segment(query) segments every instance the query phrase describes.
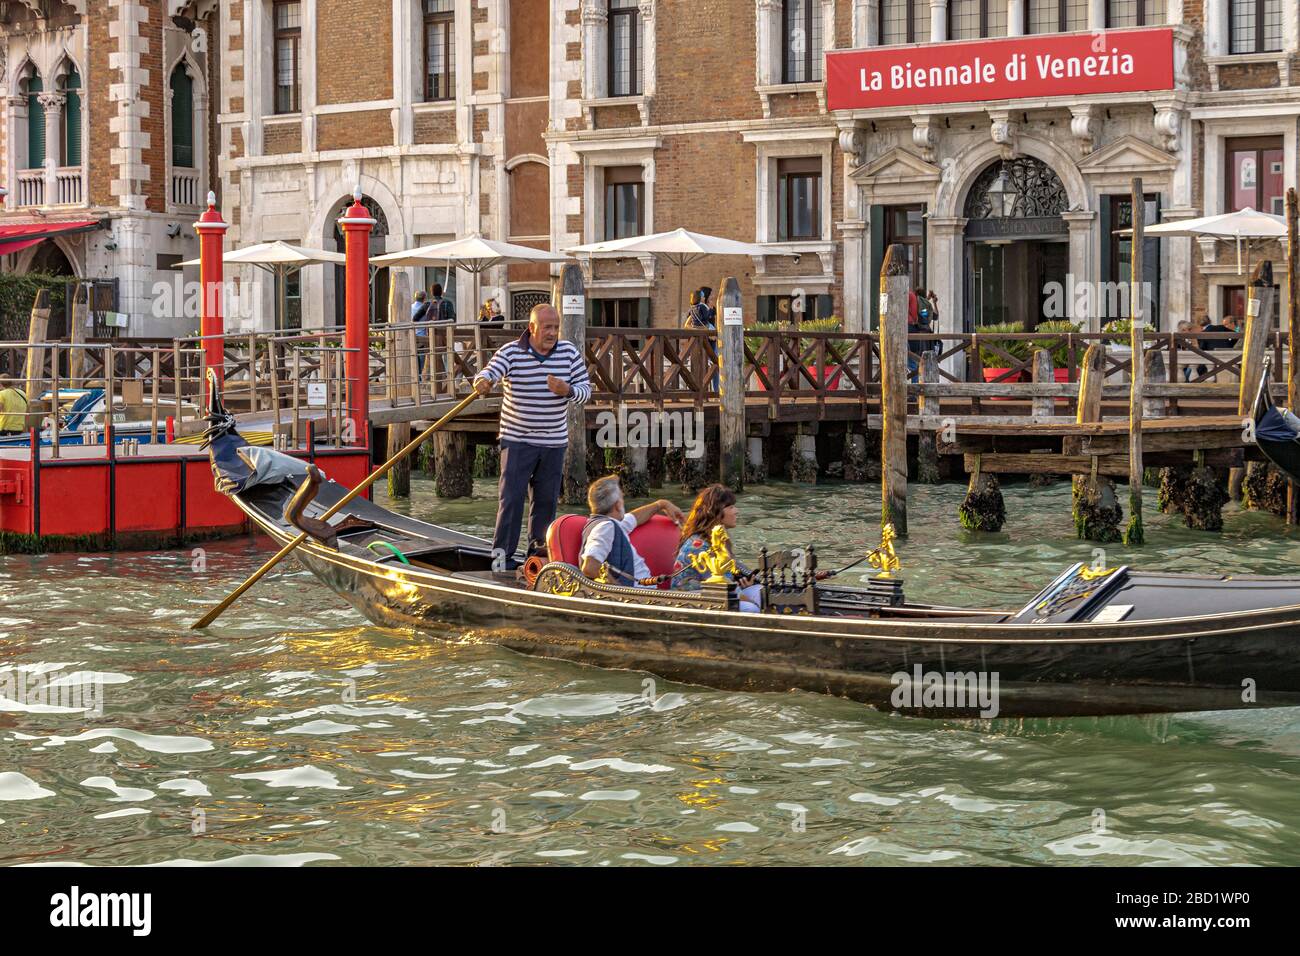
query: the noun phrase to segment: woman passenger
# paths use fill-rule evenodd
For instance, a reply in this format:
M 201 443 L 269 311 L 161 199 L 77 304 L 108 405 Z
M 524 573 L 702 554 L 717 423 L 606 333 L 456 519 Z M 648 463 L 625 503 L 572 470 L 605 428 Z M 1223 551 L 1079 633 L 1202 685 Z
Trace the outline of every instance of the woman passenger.
M 720 524 L 729 531 L 738 525 L 738 514 L 735 492 L 723 485 L 714 483 L 700 492 L 683 524 L 681 541 L 674 570 L 673 587 L 686 590 L 699 590 L 706 574 L 697 570 L 692 562 L 693 556 L 709 552 L 712 528 Z M 739 575 L 728 572 L 726 578 L 739 586 L 739 610 L 747 612 L 760 611 L 761 586 L 750 583 L 755 575 L 738 562 Z

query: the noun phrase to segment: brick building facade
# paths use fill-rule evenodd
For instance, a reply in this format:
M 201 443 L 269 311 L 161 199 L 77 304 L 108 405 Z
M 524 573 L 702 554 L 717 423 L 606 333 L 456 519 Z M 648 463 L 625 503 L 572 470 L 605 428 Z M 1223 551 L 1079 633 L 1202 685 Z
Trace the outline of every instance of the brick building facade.
M 176 298 L 157 295 L 156 282 L 172 283 L 179 275 L 171 266 L 198 253 L 192 228 L 216 161 L 215 115 L 209 108 L 218 58 L 209 41 L 218 35 L 217 0 L 28 0 L 4 4 L 0 28 L 0 74 L 4 87 L 0 166 L 7 191 L 0 227 L 42 227 L 50 236 L 2 257 L 5 271 L 47 270 L 98 281 L 107 294 L 97 296 L 97 308 L 127 315 L 127 325 L 117 333 L 142 336 L 193 332 L 198 321 L 184 316 Z M 100 222 L 100 227 L 55 235 L 61 225 L 73 222 Z
M 874 322 L 876 273 L 885 244 L 900 240 L 912 249 L 916 283 L 937 293 L 942 330 L 1043 318 L 1042 288 L 1050 281 L 1098 282 L 1124 279 L 1126 248 L 1113 230 L 1127 223 L 1129 180 L 1144 178 L 1147 219 L 1171 220 L 1253 204 L 1272 210 L 1300 171 L 1300 9 L 1294 0 L 314 0 L 113 0 L 57 3 L 42 21 L 33 3 L 9 3 L 5 159 L 11 198 L 5 218 L 24 215 L 12 198 L 18 183 L 38 178 L 52 192 L 67 178 L 53 159 L 36 172 L 23 165 L 28 95 L 28 60 L 57 78 L 63 49 L 85 76 L 83 204 L 114 217 L 115 260 L 94 232 L 74 268 L 122 273 L 129 303 L 164 254 L 193 252 L 190 230 L 168 236 L 178 187 L 164 77 L 182 61 L 193 74 L 195 186 L 217 188 L 233 246 L 274 239 L 336 249 L 335 219 L 358 182 L 378 223 L 371 251 L 387 252 L 470 233 L 555 248 L 679 226 L 771 245 L 774 254 L 738 260 L 708 259 L 687 268 L 687 289 L 736 275 L 752 316 L 837 315 L 849 330 Z M 825 52 L 909 44 L 920 53 L 956 41 L 1071 33 L 1102 36 L 1155 26 L 1171 30 L 1175 81 L 1165 91 L 831 110 L 824 75 Z M 1221 245 L 1176 239 L 1153 245 L 1147 258 L 1162 330 L 1201 311 L 1217 316 L 1240 307 L 1242 279 Z M 586 263 L 592 321 L 603 324 L 678 325 L 676 278 L 647 258 Z M 290 286 L 284 317 L 270 283 L 257 278 L 248 326 L 332 325 L 341 314 L 340 271 L 315 267 Z M 499 268 L 482 283 L 508 314 L 521 314 L 548 291 L 546 267 Z M 1037 182 L 1041 215 L 1022 216 L 1018 187 Z M 453 289 L 462 318 L 476 310 L 465 276 Z M 1100 307 L 1071 313 L 1090 329 L 1110 317 Z M 420 287 L 450 278 L 439 269 L 412 276 Z M 376 306 L 385 300 L 388 277 L 381 271 L 373 288 Z

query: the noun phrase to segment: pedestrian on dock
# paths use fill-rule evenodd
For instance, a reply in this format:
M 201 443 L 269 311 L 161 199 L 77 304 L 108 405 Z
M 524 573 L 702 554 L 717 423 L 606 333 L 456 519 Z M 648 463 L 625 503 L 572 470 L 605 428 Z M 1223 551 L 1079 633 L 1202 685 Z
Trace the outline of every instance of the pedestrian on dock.
M 571 342 L 560 340 L 560 315 L 548 302 L 533 307 L 523 336 L 502 346 L 474 380 L 475 389 L 485 397 L 496 384 L 503 384 L 503 399 L 499 422 L 500 467 L 499 500 L 493 545 L 511 566 L 515 565 L 525 500 L 530 495 L 528 553 L 545 553 L 546 530 L 555 518 L 562 481 L 564 457 L 568 441 L 568 404 L 583 405 L 592 393 L 584 358 Z
M 0 379 L 0 435 L 11 435 L 24 434 L 27 430 L 26 417 L 28 410 L 28 400 L 26 395 L 12 380 Z

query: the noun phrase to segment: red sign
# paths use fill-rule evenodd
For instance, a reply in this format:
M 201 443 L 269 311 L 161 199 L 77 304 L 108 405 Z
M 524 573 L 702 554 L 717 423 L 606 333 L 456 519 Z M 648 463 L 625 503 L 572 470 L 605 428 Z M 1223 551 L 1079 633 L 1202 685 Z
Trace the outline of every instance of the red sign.
M 1032 98 L 1168 90 L 1173 88 L 1174 73 L 1172 28 L 1047 35 L 874 48 L 826 53 L 827 102 L 830 110 L 863 109 Z

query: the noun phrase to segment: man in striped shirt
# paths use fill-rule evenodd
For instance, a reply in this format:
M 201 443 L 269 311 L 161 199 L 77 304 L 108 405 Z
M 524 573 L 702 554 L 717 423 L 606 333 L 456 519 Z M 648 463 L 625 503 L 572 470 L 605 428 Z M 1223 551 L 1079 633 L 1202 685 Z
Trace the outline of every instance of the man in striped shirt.
M 531 311 L 527 330 L 519 339 L 500 348 L 473 382 L 479 395 L 487 395 L 497 383 L 505 383 L 499 430 L 500 458 L 499 506 L 492 547 L 506 558 L 508 568 L 514 565 L 525 499 L 531 489 L 529 516 L 529 550 L 543 548 L 547 529 L 555 517 L 562 480 L 564 456 L 568 441 L 567 404 L 584 404 L 591 396 L 591 387 L 583 357 L 572 343 L 559 340 L 560 316 L 552 304 L 538 304 Z

